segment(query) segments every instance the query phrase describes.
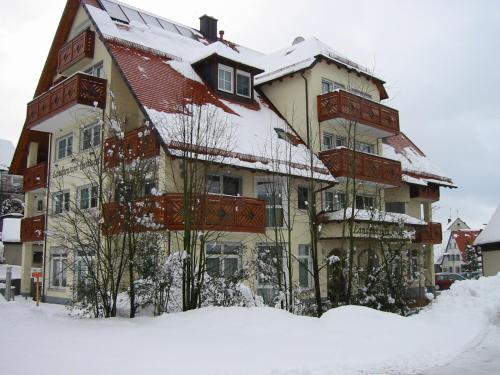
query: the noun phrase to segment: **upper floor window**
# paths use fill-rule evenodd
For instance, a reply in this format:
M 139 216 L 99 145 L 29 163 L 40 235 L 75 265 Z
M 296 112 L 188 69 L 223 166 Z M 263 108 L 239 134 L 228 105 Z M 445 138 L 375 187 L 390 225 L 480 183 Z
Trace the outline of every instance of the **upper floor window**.
M 98 199 L 98 191 L 97 186 L 87 186 L 85 187 L 81 187 L 79 190 L 79 201 L 80 199 L 79 205 L 82 210 L 90 208 L 95 208 L 97 207 Z
M 344 193 L 338 192 L 333 189 L 329 189 L 331 190 L 326 190 L 324 194 L 324 209 L 327 211 L 333 211 L 338 210 L 344 208 L 346 208 L 346 194 Z
M 322 92 L 323 94 L 335 91 L 340 89 L 345 90 L 345 85 L 344 85 L 340 83 L 329 80 L 323 78 L 322 81 Z
M 218 64 L 218 88 L 219 90 L 227 92 L 232 93 L 234 92 L 233 87 L 233 68 L 230 67 L 222 64 Z
M 385 203 L 386 211 L 388 212 L 404 214 L 406 213 L 406 203 L 404 202 L 387 202 Z
M 267 227 L 282 227 L 284 220 L 284 214 L 282 198 L 283 187 L 280 183 L 271 181 L 258 181 L 257 184 L 257 198 L 262 199 L 266 201 L 266 205 Z
M 251 97 L 251 74 L 243 71 L 237 70 L 236 73 L 236 91 L 237 95 L 238 95 L 249 98 Z
M 373 196 L 360 195 L 356 195 L 356 209 L 363 209 L 367 210 L 374 209 L 375 207 L 375 200 Z
M 56 141 L 56 150 L 57 160 L 62 159 L 72 155 L 73 136 L 74 135 L 70 134 L 60 138 Z
M 222 194 L 235 196 L 239 196 L 241 193 L 241 178 L 232 176 L 208 175 L 207 178 L 207 192 L 214 194 Z
M 92 125 L 83 129 L 81 132 L 81 148 L 82 150 L 86 150 L 92 147 L 98 146 L 100 143 L 100 133 L 101 129 L 99 124 L 95 125 Z
M 355 150 L 366 153 L 370 153 L 373 154 L 374 152 L 374 146 L 375 145 L 362 142 L 355 142 Z
M 334 135 L 329 133 L 323 133 L 323 150 L 327 150 L 340 147 L 346 147 L 347 142 L 345 137 L 337 136 Z
M 297 191 L 298 193 L 298 209 L 304 210 L 309 208 L 308 207 L 310 198 L 309 188 L 305 187 L 298 187 Z
M 155 179 L 149 179 L 151 180 L 146 180 L 144 183 L 144 192 L 143 190 L 144 195 L 154 195 L 157 193 L 158 189 L 157 184 L 157 180 Z
M 103 63 L 101 62 L 93 66 L 86 70 L 85 69 L 85 73 L 99 78 L 104 78 L 104 74 Z
M 68 212 L 70 209 L 70 195 L 69 191 L 61 191 L 53 194 L 53 198 L 54 202 L 53 211 L 56 214 L 60 214 L 64 212 Z

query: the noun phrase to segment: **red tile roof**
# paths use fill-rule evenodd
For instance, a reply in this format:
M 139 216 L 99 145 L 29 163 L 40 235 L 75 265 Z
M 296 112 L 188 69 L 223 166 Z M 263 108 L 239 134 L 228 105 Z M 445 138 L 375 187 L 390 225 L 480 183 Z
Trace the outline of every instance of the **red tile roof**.
M 477 230 L 459 229 L 461 230 L 452 231 L 451 235 L 455 240 L 457 247 L 460 251 L 463 257 L 465 256 L 465 252 L 468 246 L 472 246 L 474 241 L 481 231 L 482 230 Z

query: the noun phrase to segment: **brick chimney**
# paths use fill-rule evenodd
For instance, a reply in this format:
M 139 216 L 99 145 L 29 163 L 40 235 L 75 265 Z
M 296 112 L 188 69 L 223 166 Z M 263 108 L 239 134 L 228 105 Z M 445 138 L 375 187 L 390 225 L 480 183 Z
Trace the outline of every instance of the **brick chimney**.
M 207 15 L 204 15 L 199 18 L 200 20 L 200 31 L 203 36 L 209 41 L 212 42 L 217 40 L 217 22 L 218 20 L 212 17 Z

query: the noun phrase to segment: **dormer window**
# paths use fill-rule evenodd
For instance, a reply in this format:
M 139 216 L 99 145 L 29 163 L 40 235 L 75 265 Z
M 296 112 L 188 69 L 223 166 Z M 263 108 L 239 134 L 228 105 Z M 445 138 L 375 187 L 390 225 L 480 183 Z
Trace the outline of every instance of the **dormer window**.
M 230 67 L 222 64 L 218 64 L 218 89 L 225 92 L 232 93 L 234 92 L 233 87 L 233 68 Z
M 251 74 L 240 70 L 236 70 L 236 94 L 245 97 L 250 98 L 251 96 Z

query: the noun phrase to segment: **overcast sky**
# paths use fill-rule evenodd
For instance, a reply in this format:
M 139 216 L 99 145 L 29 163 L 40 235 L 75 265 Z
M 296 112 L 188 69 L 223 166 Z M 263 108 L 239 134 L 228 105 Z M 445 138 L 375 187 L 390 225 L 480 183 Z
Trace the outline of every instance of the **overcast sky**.
M 433 1 L 335 1 L 331 0 L 299 1 L 254 0 L 249 2 L 192 0 L 175 1 L 147 0 L 125 0 L 130 4 L 182 23 L 198 28 L 198 17 L 205 13 L 217 18 L 226 38 L 263 52 L 268 52 L 288 46 L 296 36 L 317 37 L 354 61 L 374 69 L 377 75 L 385 78 L 390 98 L 386 103 L 400 111 L 401 129 L 437 164 L 456 182 L 458 189 L 441 189 L 441 199 L 435 212 L 436 219 L 445 222 L 451 211 L 453 219 L 457 214 L 475 228 L 488 221 L 500 199 L 500 26 L 500 1 Z M 3 119 L 0 136 L 16 143 L 25 118 L 26 104 L 32 97 L 66 0 L 17 0 L 2 8 L 0 16 L 0 107 Z

